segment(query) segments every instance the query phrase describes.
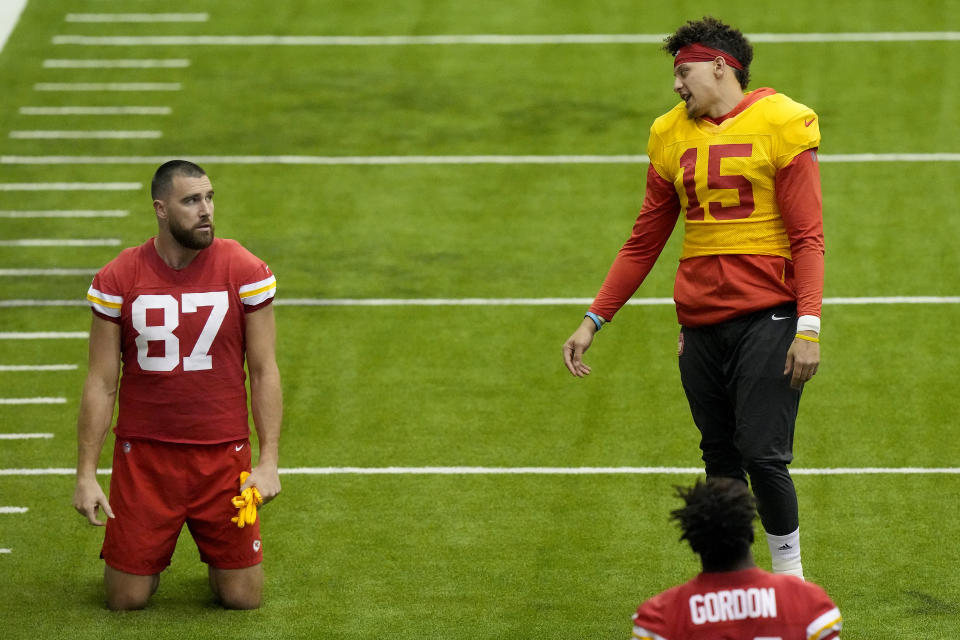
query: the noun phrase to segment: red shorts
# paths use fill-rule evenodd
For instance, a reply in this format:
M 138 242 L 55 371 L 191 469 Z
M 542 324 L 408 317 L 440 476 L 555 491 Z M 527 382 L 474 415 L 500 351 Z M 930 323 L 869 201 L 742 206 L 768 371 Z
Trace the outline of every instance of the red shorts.
M 115 516 L 108 520 L 101 556 L 110 567 L 130 574 L 151 575 L 160 573 L 169 565 L 182 527 L 186 523 L 199 550 L 202 561 L 217 569 L 238 569 L 253 566 L 262 561 L 259 521 L 240 530 L 231 520 L 237 512 L 230 499 L 239 494 L 239 472 L 251 470 L 250 440 L 206 445 L 168 443 L 154 440 L 118 438 L 115 444 L 109 501 Z

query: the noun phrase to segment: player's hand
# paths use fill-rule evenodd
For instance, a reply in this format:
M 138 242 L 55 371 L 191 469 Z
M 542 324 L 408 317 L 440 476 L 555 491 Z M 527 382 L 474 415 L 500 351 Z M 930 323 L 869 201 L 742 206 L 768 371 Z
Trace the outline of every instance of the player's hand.
M 818 343 L 796 338 L 791 345 L 788 351 L 783 375 L 791 375 L 791 388 L 802 389 L 804 383 L 810 380 L 817 372 L 820 361 L 820 351 Z M 802 332 L 811 337 L 816 337 L 815 332 Z
M 98 508 L 102 508 L 105 515 L 111 519 L 115 517 L 107 498 L 96 479 L 78 479 L 73 500 L 73 505 L 76 510 L 87 519 L 91 525 L 104 526 L 107 522 L 98 520 Z
M 239 496 L 234 496 L 231 500 L 232 505 L 238 509 L 237 515 L 231 519 L 239 528 L 243 528 L 247 525 L 253 525 L 256 521 L 258 507 L 263 504 L 263 500 L 258 490 L 255 486 L 247 486 L 246 488 L 242 488 Z M 250 475 L 248 471 L 242 471 L 239 477 L 241 487 Z
M 566 367 L 575 377 L 583 377 L 590 374 L 591 368 L 583 362 L 582 357 L 592 343 L 594 335 L 597 331 L 595 323 L 589 318 L 584 318 L 583 322 L 563 345 L 563 356 Z
M 281 492 L 281 485 L 277 466 L 268 464 L 260 464 L 242 481 L 241 488 L 241 492 L 245 489 L 252 487 L 256 487 L 262 499 L 264 505 L 276 497 Z

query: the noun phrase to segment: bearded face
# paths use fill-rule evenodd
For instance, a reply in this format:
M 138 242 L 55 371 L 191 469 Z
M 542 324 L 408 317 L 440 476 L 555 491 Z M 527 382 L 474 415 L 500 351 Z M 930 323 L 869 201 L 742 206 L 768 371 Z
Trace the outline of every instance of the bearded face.
M 215 228 L 213 222 L 209 219 L 203 220 L 192 226 L 182 223 L 175 218 L 170 218 L 168 221 L 169 230 L 174 239 L 182 246 L 187 249 L 196 250 L 201 250 L 207 248 L 212 243 L 215 236 Z

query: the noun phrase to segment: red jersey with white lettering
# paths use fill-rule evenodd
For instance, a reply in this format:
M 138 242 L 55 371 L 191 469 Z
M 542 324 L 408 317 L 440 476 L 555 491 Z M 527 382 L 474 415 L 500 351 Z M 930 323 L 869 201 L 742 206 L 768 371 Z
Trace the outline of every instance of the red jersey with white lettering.
M 745 570 L 728 572 L 702 573 L 687 583 L 670 589 L 642 604 L 634 616 L 633 638 L 644 640 L 832 640 L 839 637 L 842 619 L 838 609 L 821 587 L 793 576 L 774 574 L 755 567 Z
M 142 245 L 124 250 L 96 274 L 86 296 L 95 314 L 120 325 L 122 372 L 119 391 L 119 412 L 115 431 L 118 437 L 138 437 L 170 442 L 206 444 L 239 440 L 249 436 L 244 364 L 245 354 L 245 314 L 267 306 L 274 298 L 276 281 L 268 266 L 234 240 L 217 239 L 182 270 L 172 269 L 160 258 L 152 238 Z

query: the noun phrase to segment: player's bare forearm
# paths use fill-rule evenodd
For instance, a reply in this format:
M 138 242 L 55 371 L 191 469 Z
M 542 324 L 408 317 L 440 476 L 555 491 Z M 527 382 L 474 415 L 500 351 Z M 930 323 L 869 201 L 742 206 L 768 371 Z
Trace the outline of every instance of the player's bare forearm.
M 252 370 L 250 376 L 252 412 L 259 446 L 259 455 L 257 463 L 241 490 L 249 486 L 257 487 L 265 504 L 280 494 L 281 487 L 278 467 L 279 453 L 279 443 L 282 421 L 282 392 L 279 371 L 274 363 L 272 367 L 268 366 L 261 369 L 255 374 Z
M 100 388 L 98 382 L 88 380 L 84 388 L 77 424 L 78 449 L 77 470 L 78 477 L 94 477 L 100 454 L 111 424 L 116 395 L 115 389 L 112 395 Z
M 77 423 L 78 450 L 77 477 L 83 476 L 89 478 L 95 477 L 97 462 L 112 421 L 120 372 L 120 329 L 118 325 L 95 316 L 92 321 L 90 333 L 88 374 L 85 380 Z
M 282 425 L 282 390 L 279 372 L 275 364 L 270 371 L 265 371 L 257 374 L 251 373 L 251 400 L 255 429 L 257 433 L 260 454 L 258 460 L 258 465 L 268 465 L 277 466 L 279 457 L 279 442 Z
M 246 337 L 247 341 L 247 363 L 250 376 L 251 406 L 259 447 L 259 458 L 250 476 L 240 489 L 255 485 L 262 495 L 264 502 L 268 502 L 281 491 L 278 471 L 279 443 L 282 421 L 282 390 L 279 370 L 275 355 L 275 325 L 272 304 L 268 306 L 247 315 Z
M 97 463 L 112 420 L 115 394 L 104 393 L 97 381 L 92 381 L 88 378 L 84 391 L 78 422 L 78 451 L 76 485 L 73 501 L 74 508 L 93 525 L 101 526 L 105 523 L 97 519 L 98 509 L 102 508 L 108 517 L 113 517 L 113 513 L 105 495 L 96 478 Z
M 251 372 L 251 387 L 252 409 L 259 447 L 259 458 L 250 476 L 241 489 L 251 486 L 257 487 L 265 504 L 280 493 L 281 487 L 278 468 L 279 452 L 279 443 L 282 421 L 282 394 L 279 373 L 276 369 L 273 373 L 266 373 L 262 376 L 254 376 Z
M 120 330 L 118 325 L 96 317 L 91 324 L 88 374 L 85 381 L 77 423 L 77 479 L 73 503 L 76 510 L 87 518 L 91 524 L 103 526 L 104 522 L 97 520 L 97 512 L 100 507 L 109 518 L 114 516 L 105 495 L 96 478 L 96 469 L 100 454 L 112 421 L 120 370 L 119 355 Z

